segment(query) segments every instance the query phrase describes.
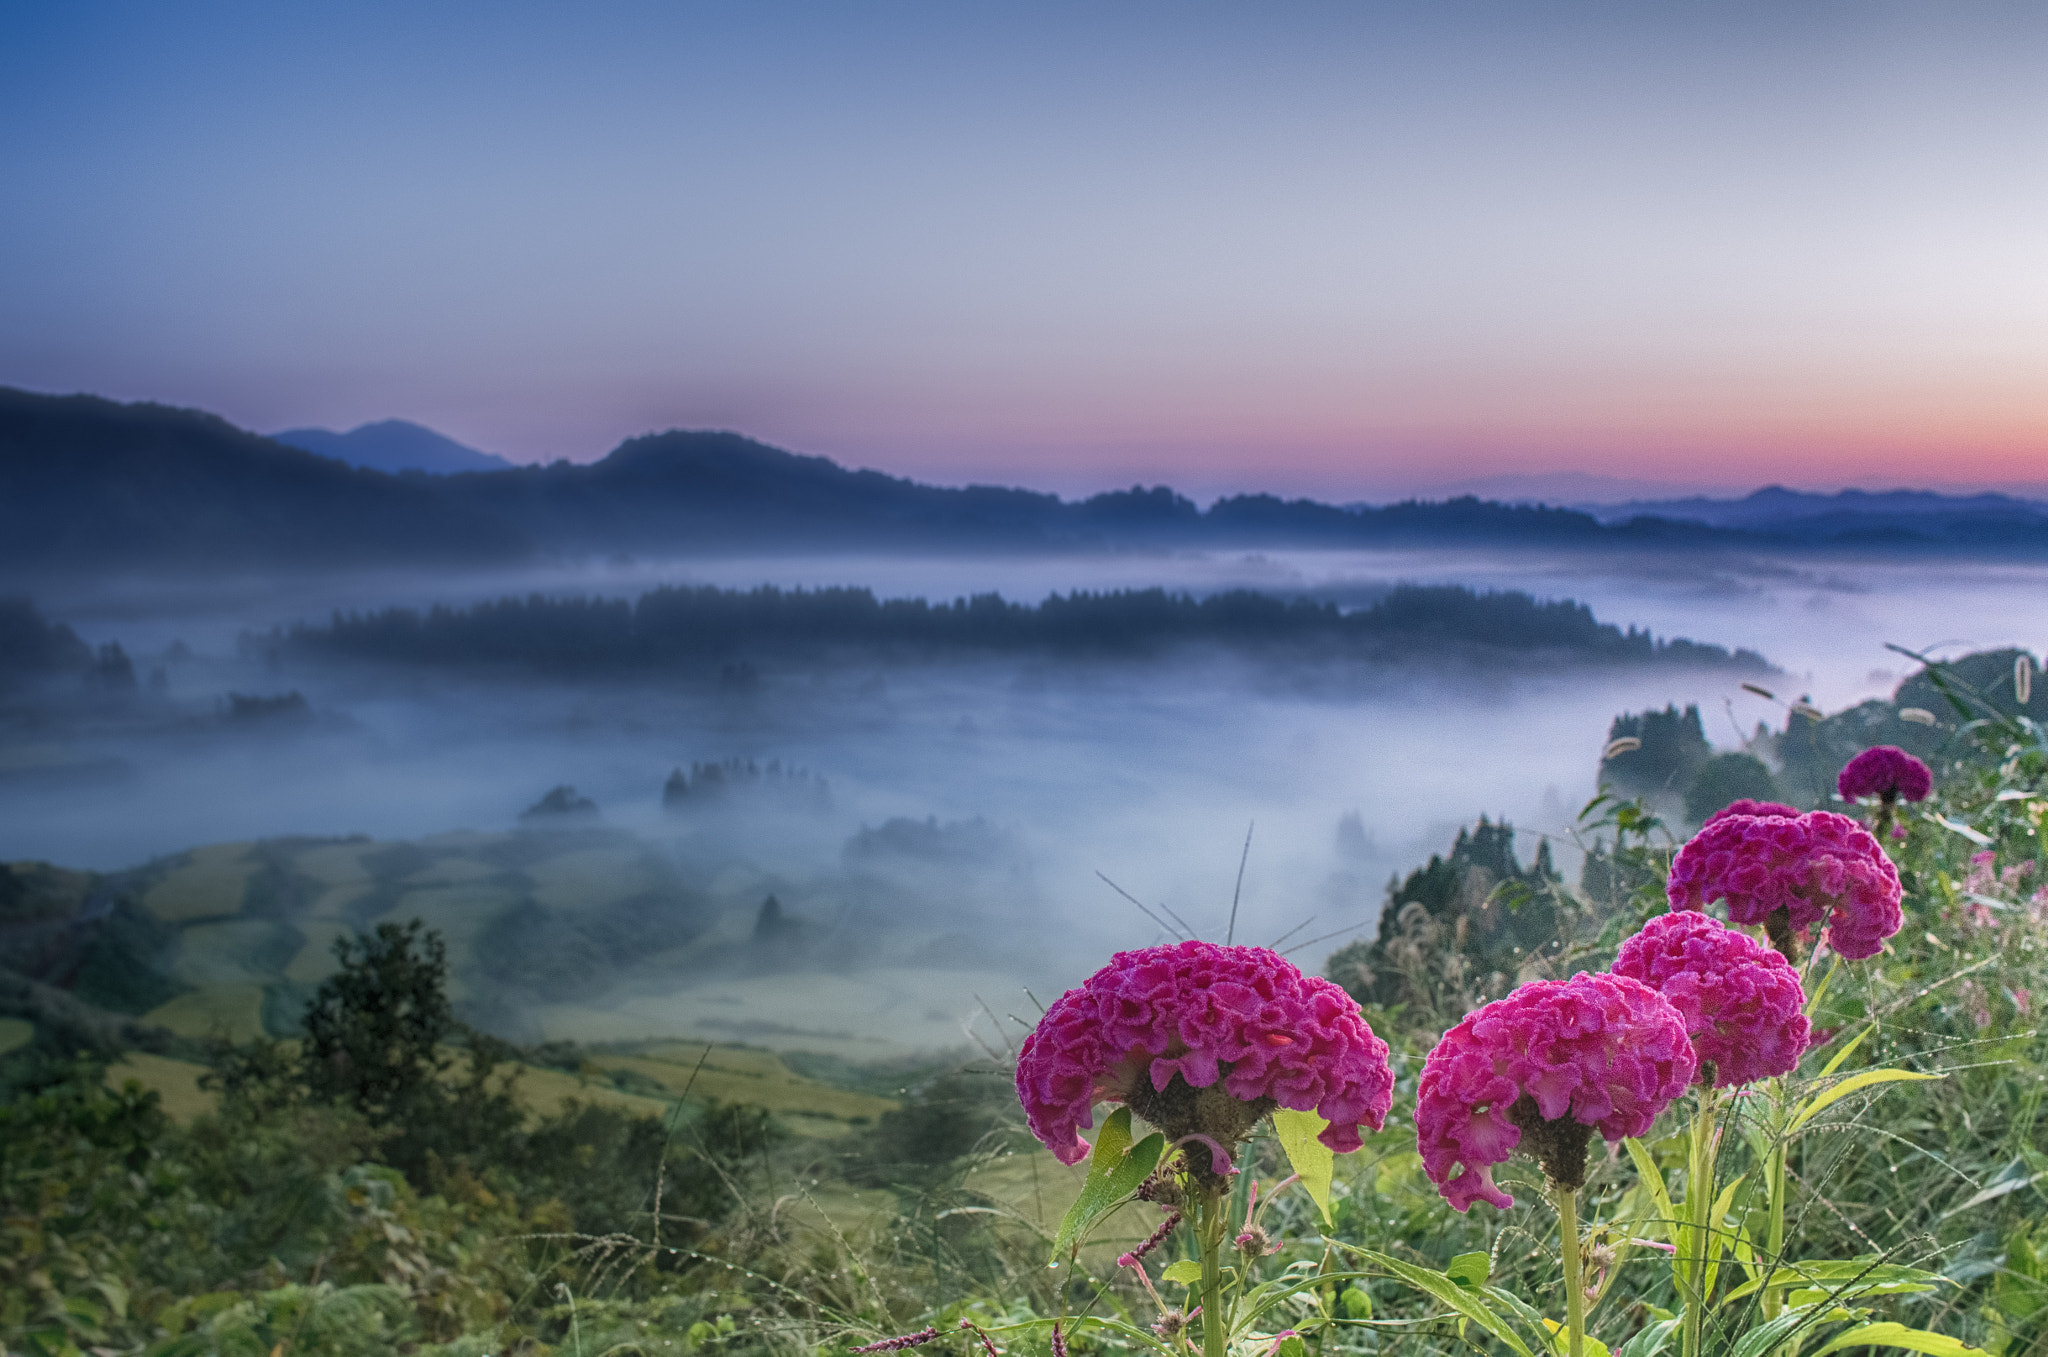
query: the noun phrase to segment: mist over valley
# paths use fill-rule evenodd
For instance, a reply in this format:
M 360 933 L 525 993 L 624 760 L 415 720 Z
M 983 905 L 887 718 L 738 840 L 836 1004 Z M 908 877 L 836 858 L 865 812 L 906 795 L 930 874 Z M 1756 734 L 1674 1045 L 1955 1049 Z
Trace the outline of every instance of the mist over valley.
M 155 921 L 149 964 L 173 985 L 144 1010 L 191 1024 L 287 1031 L 337 931 L 419 916 L 450 939 L 455 993 L 466 1019 L 519 1042 L 697 1036 L 864 1058 L 1014 1038 L 1031 1005 L 1078 981 L 1109 950 L 1225 930 L 1244 853 L 1236 938 L 1288 947 L 1305 966 L 1374 931 L 1387 889 L 1483 815 L 1512 824 L 1521 861 L 1544 839 L 1566 877 L 1577 876 L 1576 812 L 1594 794 L 1601 745 L 1621 713 L 1697 706 L 1709 741 L 1734 750 L 1800 695 L 1833 710 L 1889 693 L 1914 667 L 1883 642 L 1981 650 L 2017 641 L 2046 570 L 2014 565 L 1600 556 L 1450 551 L 1127 554 L 1044 557 L 811 557 L 623 561 L 504 574 L 70 582 L 47 593 L 50 621 L 72 627 L 89 666 L 14 687 L 0 744 L 0 857 L 110 873 L 100 895 Z M 955 596 L 1000 592 L 1010 628 L 1037 626 L 1046 598 L 1110 609 L 1122 638 L 938 641 Z M 738 617 L 716 645 L 624 662 L 611 651 L 651 596 Z M 858 621 L 829 643 L 749 634 L 747 618 L 850 597 Z M 1267 622 L 1249 637 L 1213 623 L 1236 589 Z M 1369 640 L 1331 640 L 1404 604 L 1424 612 Z M 1578 648 L 1501 630 L 1501 616 L 1562 628 Z M 1179 628 L 1132 645 L 1124 604 Z M 180 920 L 147 903 L 204 888 L 211 903 Z M 390 645 L 393 618 L 442 641 L 425 654 Z M 544 638 L 533 654 L 503 647 L 507 618 Z M 914 636 L 859 637 L 883 617 L 914 618 Z M 1637 625 L 1723 649 L 1657 649 Z M 1500 589 L 1598 601 L 1597 612 L 1547 605 Z M 610 619 L 579 649 L 549 629 Z M 1306 635 L 1270 635 L 1272 617 L 1305 619 Z M 462 654 L 485 618 L 498 648 Z M 113 645 L 132 678 L 105 671 Z
M 340 455 L 487 468 L 446 476 L 351 467 L 189 411 L 12 392 L 0 394 L 9 688 L 0 700 L 0 857 L 101 874 L 28 971 L 58 980 L 125 936 L 150 983 L 98 999 L 184 1029 L 288 1032 L 336 937 L 420 917 L 450 942 L 453 992 L 468 1021 L 521 1043 L 696 1036 L 863 1056 L 1013 1039 L 1012 1015 L 1076 982 L 1108 951 L 1188 934 L 1283 944 L 1307 967 L 1374 931 L 1389 889 L 1483 817 L 1514 828 L 1506 871 L 1538 852 L 1574 878 L 1603 745 L 1628 713 L 1684 712 L 1684 745 L 1635 787 L 1675 818 L 1715 748 L 1766 781 L 1793 699 L 1833 711 L 1889 696 L 1916 666 L 1884 644 L 1960 652 L 2026 645 L 2048 570 L 2028 545 L 2048 519 L 2007 498 L 1758 496 L 1684 520 L 1459 501 L 1345 508 L 1250 494 L 1201 508 L 1161 486 L 1071 500 L 1014 489 L 930 487 L 714 433 L 634 438 L 597 465 L 493 469 L 414 425 L 282 435 Z

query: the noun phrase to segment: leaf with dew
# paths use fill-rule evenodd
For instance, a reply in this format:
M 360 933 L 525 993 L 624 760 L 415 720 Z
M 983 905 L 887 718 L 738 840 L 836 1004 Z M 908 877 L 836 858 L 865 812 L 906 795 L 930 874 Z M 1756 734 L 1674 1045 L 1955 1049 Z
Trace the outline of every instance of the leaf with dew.
M 1089 1227 L 1132 1194 L 1153 1170 L 1164 1150 L 1164 1135 L 1154 1132 L 1133 1146 L 1131 1136 L 1131 1110 L 1121 1106 L 1106 1118 L 1090 1158 L 1090 1167 L 1083 1189 L 1060 1223 L 1052 1251 L 1055 1264 L 1065 1256 Z
M 1903 1081 L 1924 1082 L 1945 1079 L 1946 1075 L 1922 1073 L 1892 1068 L 1860 1071 L 1816 1095 L 1795 1115 L 1786 1128 L 1787 1136 L 1795 1135 L 1824 1109 L 1852 1093 L 1873 1085 Z

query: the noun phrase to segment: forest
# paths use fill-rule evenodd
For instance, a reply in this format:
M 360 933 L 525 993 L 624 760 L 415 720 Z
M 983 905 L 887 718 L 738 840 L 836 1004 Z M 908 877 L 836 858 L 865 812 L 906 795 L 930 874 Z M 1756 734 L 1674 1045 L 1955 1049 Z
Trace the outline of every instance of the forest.
M 460 607 L 337 613 L 326 626 L 301 626 L 244 639 L 246 648 L 280 646 L 300 653 L 418 664 L 521 665 L 557 671 L 662 666 L 756 654 L 821 654 L 832 648 L 881 647 L 912 654 L 1027 651 L 1105 655 L 1156 654 L 1171 646 L 1198 643 L 1289 653 L 1311 648 L 1342 655 L 1412 659 L 1457 648 L 1464 654 L 1548 653 L 1566 661 L 1599 664 L 1667 663 L 1768 675 L 1772 669 L 1761 655 L 1599 622 L 1588 606 L 1569 600 L 1540 600 L 1520 591 L 1476 591 L 1462 586 L 1401 585 L 1367 606 L 1347 611 L 1332 603 L 1236 589 L 1199 597 L 1160 588 L 1055 594 L 1035 606 L 988 594 L 934 603 L 921 598 L 879 599 L 866 588 L 728 590 L 709 586 L 659 588 L 628 600 L 534 595 Z

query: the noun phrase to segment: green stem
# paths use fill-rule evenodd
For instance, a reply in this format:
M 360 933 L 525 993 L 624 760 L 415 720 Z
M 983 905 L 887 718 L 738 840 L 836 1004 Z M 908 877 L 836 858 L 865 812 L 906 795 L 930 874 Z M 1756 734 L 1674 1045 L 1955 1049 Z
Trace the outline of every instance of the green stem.
M 1580 1244 L 1576 1205 L 1576 1189 L 1552 1188 L 1560 1223 L 1561 1250 L 1565 1291 L 1569 1357 L 1583 1357 L 1584 1303 L 1581 1276 Z
M 1768 1220 L 1765 1257 L 1762 1261 L 1767 1279 L 1782 1265 L 1784 1242 L 1786 1196 L 1786 1081 L 1782 1076 L 1772 1081 L 1772 1128 L 1771 1147 L 1766 1168 L 1766 1185 L 1768 1197 Z M 1762 1306 L 1765 1319 L 1775 1318 L 1782 1306 L 1778 1289 L 1766 1286 L 1762 1294 Z
M 1202 1264 L 1201 1313 L 1204 1357 L 1226 1357 L 1229 1334 L 1229 1326 L 1224 1304 L 1220 1262 L 1226 1223 L 1228 1198 L 1223 1196 L 1205 1196 L 1197 1199 L 1197 1232 Z
M 1715 1108 L 1713 1088 L 1701 1087 L 1699 1094 L 1699 1109 L 1692 1123 L 1686 1199 L 1686 1304 L 1682 1343 L 1683 1357 L 1700 1357 L 1706 1307 L 1708 1239 L 1713 1223 L 1711 1219 L 1714 1181 L 1713 1137 Z

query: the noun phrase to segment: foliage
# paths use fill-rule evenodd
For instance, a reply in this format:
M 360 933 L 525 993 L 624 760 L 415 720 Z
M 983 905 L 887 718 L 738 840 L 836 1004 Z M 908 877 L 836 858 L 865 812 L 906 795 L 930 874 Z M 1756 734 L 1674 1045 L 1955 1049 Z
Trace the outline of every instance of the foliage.
M 1449 856 L 1435 856 L 1402 881 L 1390 882 L 1376 937 L 1348 945 L 1329 958 L 1325 971 L 1364 1005 L 1399 1011 L 1405 1023 L 1446 1026 L 1482 995 L 1498 997 L 1514 984 L 1525 967 L 1561 946 L 1560 877 L 1553 865 L 1548 841 L 1540 842 L 1534 859 L 1525 869 L 1514 856 L 1514 827 L 1482 818 L 1473 829 L 1460 829 Z
M 1709 758 L 1699 767 L 1685 791 L 1684 812 L 1688 822 L 1697 825 L 1737 800 L 1746 799 L 1762 802 L 1779 801 L 1782 794 L 1775 778 L 1760 759 L 1749 753 L 1724 753 Z

